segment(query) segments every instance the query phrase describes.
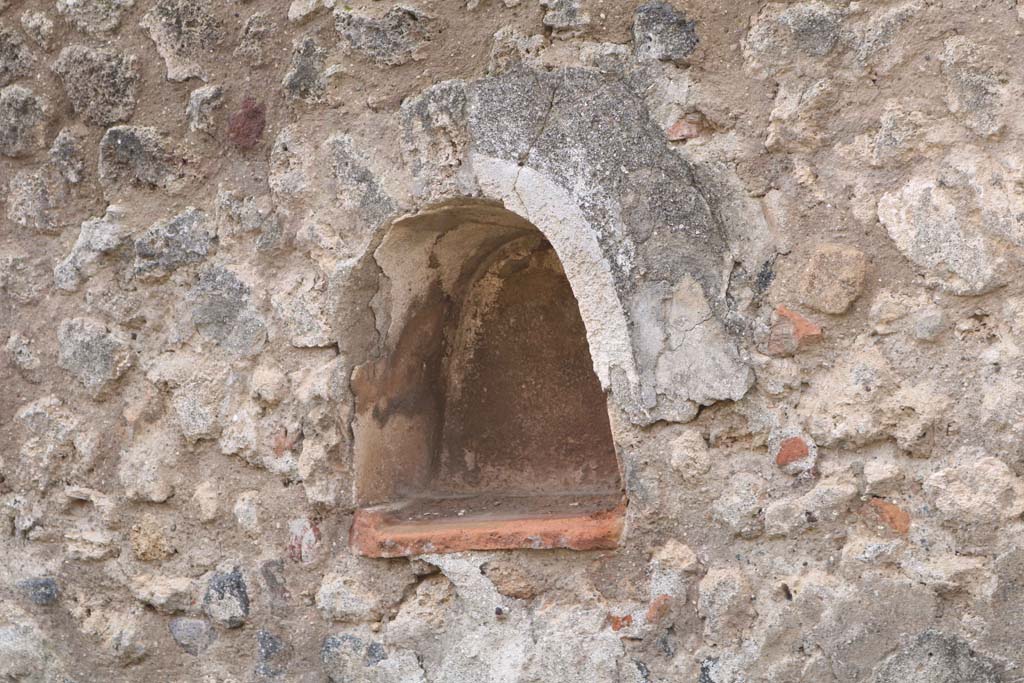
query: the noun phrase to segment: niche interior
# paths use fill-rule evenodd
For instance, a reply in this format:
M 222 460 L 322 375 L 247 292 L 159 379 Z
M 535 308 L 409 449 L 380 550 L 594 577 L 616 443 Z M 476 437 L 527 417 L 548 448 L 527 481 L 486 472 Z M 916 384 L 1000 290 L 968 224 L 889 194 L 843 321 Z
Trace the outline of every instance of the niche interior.
M 498 205 L 460 203 L 436 207 L 394 222 L 373 255 L 382 272 L 381 289 L 372 302 L 382 340 L 380 356 L 356 368 L 352 380 L 356 408 L 353 426 L 357 508 L 350 538 L 355 551 L 368 556 L 386 557 L 476 549 L 537 548 L 599 549 L 616 547 L 622 530 L 625 504 L 621 474 L 609 422 L 606 396 L 593 369 L 584 322 L 558 255 L 539 229 Z

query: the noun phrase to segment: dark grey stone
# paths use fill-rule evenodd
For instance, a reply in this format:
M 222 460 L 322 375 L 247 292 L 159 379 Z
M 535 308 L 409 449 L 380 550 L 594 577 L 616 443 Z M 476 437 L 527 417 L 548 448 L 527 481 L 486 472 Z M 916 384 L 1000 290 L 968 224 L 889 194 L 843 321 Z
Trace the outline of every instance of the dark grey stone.
M 666 61 L 683 64 L 694 51 L 699 41 L 695 27 L 695 22 L 687 20 L 687 16 L 666 2 L 649 2 L 637 8 L 635 15 L 633 28 L 634 50 L 636 57 L 641 60 L 653 60 Z
M 292 652 L 292 648 L 280 638 L 265 630 L 261 629 L 257 633 L 257 659 L 256 676 L 266 678 L 276 678 L 285 674 Z
M 166 187 L 175 177 L 170 143 L 155 129 L 147 127 L 123 126 L 116 126 L 107 130 L 100 142 L 99 155 L 99 173 L 101 180 L 109 184 L 125 183 L 160 188 Z
M 134 272 L 137 278 L 150 279 L 163 277 L 183 266 L 204 260 L 213 248 L 214 240 L 213 230 L 205 213 L 194 208 L 190 207 L 183 212 L 168 220 L 156 223 L 134 242 L 135 253 Z
M 0 154 L 11 157 L 25 156 L 42 148 L 44 144 L 45 124 L 45 113 L 44 102 L 29 89 L 18 85 L 11 85 L 0 90 Z
M 34 58 L 19 34 L 5 25 L 0 24 L 0 88 L 16 80 L 29 74 L 34 63 Z
M 99 126 L 105 126 L 130 119 L 136 106 L 139 75 L 133 58 L 115 50 L 74 45 L 63 48 L 53 67 L 54 72 L 58 75 L 75 112 L 81 115 L 87 123 Z
M 326 50 L 318 46 L 313 38 L 307 36 L 297 43 L 292 54 L 291 67 L 284 79 L 283 85 L 289 96 L 311 102 L 317 102 L 323 98 L 326 88 L 323 76 L 325 65 Z
M 230 628 L 236 628 L 241 626 L 249 615 L 250 603 L 246 584 L 240 568 L 235 566 L 231 571 L 227 572 L 218 571 L 210 578 L 203 602 L 204 611 L 215 623 Z
M 430 40 L 435 31 L 434 20 L 417 10 L 404 7 L 394 7 L 381 18 L 358 14 L 348 9 L 337 9 L 335 15 L 335 28 L 354 52 L 364 55 L 380 65 L 397 66 L 412 61 L 419 46 Z
M 56 603 L 60 595 L 59 587 L 55 579 L 47 577 L 33 578 L 20 581 L 16 584 L 33 604 L 40 606 L 50 606 Z

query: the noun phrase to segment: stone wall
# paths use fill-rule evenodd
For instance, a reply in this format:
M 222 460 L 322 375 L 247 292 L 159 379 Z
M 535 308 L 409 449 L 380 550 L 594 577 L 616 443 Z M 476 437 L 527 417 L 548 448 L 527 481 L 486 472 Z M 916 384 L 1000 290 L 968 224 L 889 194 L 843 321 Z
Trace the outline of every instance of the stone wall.
M 1011 0 L 832 2 L 570 0 L 246 1 L 158 0 L 0 0 L 0 460 L 0 681 L 265 681 L 406 683 L 549 682 L 1013 682 L 1024 677 L 1024 287 L 1024 159 L 1021 155 L 1024 9 Z M 555 250 L 575 298 L 607 407 L 629 507 L 616 551 L 510 550 L 371 560 L 351 551 L 348 536 L 357 500 L 353 376 L 382 357 L 424 300 L 413 284 L 421 250 L 389 238 L 391 225 L 459 202 L 510 212 L 537 229 Z

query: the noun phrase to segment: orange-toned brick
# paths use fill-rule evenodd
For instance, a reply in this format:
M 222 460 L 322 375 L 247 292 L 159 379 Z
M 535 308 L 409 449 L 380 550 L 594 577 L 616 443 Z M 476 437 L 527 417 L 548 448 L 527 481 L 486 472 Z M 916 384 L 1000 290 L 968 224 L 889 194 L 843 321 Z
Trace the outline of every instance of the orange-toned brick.
M 775 461 L 778 466 L 783 467 L 799 461 L 808 458 L 810 454 L 810 450 L 804 439 L 798 436 L 794 436 L 784 439 L 781 443 Z
M 905 536 L 909 531 L 911 523 L 911 518 L 909 513 L 898 506 L 894 504 L 879 498 L 872 498 L 868 504 L 877 517 L 888 527 L 897 533 Z
M 647 623 L 658 623 L 667 616 L 671 605 L 672 596 L 667 594 L 660 594 L 651 601 L 645 616 Z
M 608 622 L 612 630 L 616 632 L 624 628 L 626 628 L 632 625 L 633 619 L 631 615 L 626 615 L 621 617 L 610 614 L 608 616 Z

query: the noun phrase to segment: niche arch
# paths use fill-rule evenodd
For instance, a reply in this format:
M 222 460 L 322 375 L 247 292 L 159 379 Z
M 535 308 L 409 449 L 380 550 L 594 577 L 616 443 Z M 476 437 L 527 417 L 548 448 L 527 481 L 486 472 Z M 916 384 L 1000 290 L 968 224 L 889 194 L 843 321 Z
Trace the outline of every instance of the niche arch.
M 615 548 L 622 532 L 625 510 L 623 478 L 608 414 L 607 367 L 599 378 L 577 296 L 555 247 L 542 230 L 496 201 L 460 200 L 437 205 L 391 223 L 372 255 L 381 271 L 381 288 L 373 303 L 382 339 L 381 355 L 355 368 L 351 385 L 355 400 L 353 431 L 356 512 L 350 537 L 354 549 L 363 555 L 385 557 L 476 549 L 529 548 Z

